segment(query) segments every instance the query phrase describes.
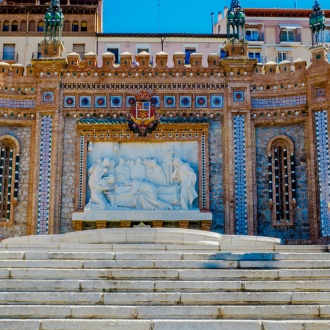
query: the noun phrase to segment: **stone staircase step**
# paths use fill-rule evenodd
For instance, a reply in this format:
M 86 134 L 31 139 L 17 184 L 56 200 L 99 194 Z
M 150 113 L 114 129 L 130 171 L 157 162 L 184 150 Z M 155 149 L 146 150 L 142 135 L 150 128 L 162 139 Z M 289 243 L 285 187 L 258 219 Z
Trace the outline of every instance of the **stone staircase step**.
M 268 291 L 272 292 L 281 291 L 306 291 L 310 292 L 315 291 L 330 291 L 330 281 L 321 280 L 311 281 L 239 281 L 174 281 L 176 280 L 168 281 L 164 280 L 152 281 L 148 281 L 142 280 L 138 281 L 122 280 L 71 280 L 32 280 L 22 279 L 23 280 L 10 279 L 6 280 L 0 280 L 0 292 L 9 291 L 29 291 L 50 292 L 59 291 L 82 292 L 93 292 L 98 291 L 103 292 L 126 291 L 140 291 L 159 292 L 182 291 L 191 291 L 195 292 L 204 291 Z
M 329 260 L 319 260 L 314 261 L 308 260 L 290 260 L 268 261 L 240 261 L 239 263 L 239 267 L 241 268 L 258 269 L 265 269 L 269 268 L 274 269 L 274 268 L 278 269 L 283 268 L 303 268 L 310 269 L 321 268 L 325 269 L 326 268 L 330 268 L 330 257 Z
M 330 321 L 305 320 L 293 321 L 289 320 L 281 321 L 277 321 L 239 320 L 178 320 L 164 319 L 142 320 L 58 320 L 54 319 L 42 320 L 12 320 L 4 319 L 0 321 L 2 330 L 88 330 L 92 329 L 97 330 L 125 330 L 129 329 L 140 330 L 182 330 L 186 329 L 193 330 L 279 330 L 328 330 L 330 326 Z
M 152 318 L 179 319 L 185 318 L 194 319 L 246 319 L 250 320 L 255 319 L 271 320 L 278 319 L 289 319 L 293 320 L 298 319 L 308 320 L 324 318 L 328 317 L 328 306 L 308 305 L 288 305 L 282 306 L 274 305 L 262 306 L 258 305 L 248 306 L 180 306 L 161 306 L 157 305 L 143 306 L 95 306 L 91 305 L 85 306 L 75 306 L 69 305 L 65 306 L 43 305 L 0 305 L 0 326 L 2 318 L 41 319 L 125 319 L 154 319 Z
M 74 304 L 88 304 L 111 305 L 115 304 L 119 305 L 140 304 L 164 304 L 203 305 L 245 304 L 253 303 L 268 304 L 313 304 L 317 303 L 322 304 L 330 304 L 330 292 L 247 292 L 220 292 L 214 291 L 212 292 L 139 292 L 113 292 L 109 293 L 93 292 L 0 292 L 0 304 L 59 304 L 63 305 Z

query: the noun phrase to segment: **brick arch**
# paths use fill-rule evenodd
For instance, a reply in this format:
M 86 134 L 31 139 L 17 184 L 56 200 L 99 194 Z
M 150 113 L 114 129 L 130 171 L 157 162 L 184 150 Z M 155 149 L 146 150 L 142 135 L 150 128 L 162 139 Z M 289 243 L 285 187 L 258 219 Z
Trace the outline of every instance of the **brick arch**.
M 17 138 L 11 135 L 7 134 L 3 135 L 1 135 L 0 138 L 0 143 L 4 140 L 8 139 L 11 142 L 15 145 L 15 150 L 16 154 L 20 154 L 20 144 Z

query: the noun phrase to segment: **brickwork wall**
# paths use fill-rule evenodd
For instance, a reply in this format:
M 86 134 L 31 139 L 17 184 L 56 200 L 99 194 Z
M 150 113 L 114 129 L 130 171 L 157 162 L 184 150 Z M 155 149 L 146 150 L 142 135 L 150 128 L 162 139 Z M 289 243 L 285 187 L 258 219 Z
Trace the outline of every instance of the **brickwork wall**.
M 77 150 L 76 135 L 76 119 L 72 118 L 66 118 L 64 121 L 64 137 L 63 160 L 62 192 L 61 210 L 60 227 L 60 233 L 72 231 L 71 223 L 72 215 L 74 211 L 74 198 L 76 189 L 75 185 L 76 175 L 76 154 Z
M 223 188 L 223 157 L 222 134 L 222 123 L 220 119 L 210 121 L 209 142 L 209 150 L 210 178 L 210 208 L 213 215 L 213 219 L 212 226 L 211 230 L 220 233 L 224 233 L 224 211 Z
M 257 206 L 258 228 L 258 235 L 276 237 L 284 239 L 309 239 L 308 204 L 307 182 L 306 161 L 304 130 L 304 124 L 294 124 L 285 126 L 271 126 L 273 127 L 262 126 L 256 127 L 256 147 L 257 151 L 256 158 L 257 194 Z M 278 135 L 286 135 L 294 141 L 297 185 L 297 205 L 295 209 L 294 221 L 294 225 L 289 227 L 272 227 L 272 219 L 271 210 L 268 205 L 269 182 L 267 152 L 266 150 L 269 140 Z
M 29 180 L 30 162 L 31 133 L 31 126 L 19 127 L 0 126 L 0 136 L 7 134 L 13 136 L 19 140 L 21 150 L 20 157 L 19 182 L 18 202 L 14 209 L 14 226 L 0 226 L 0 241 L 5 238 L 10 237 L 27 235 L 28 209 Z

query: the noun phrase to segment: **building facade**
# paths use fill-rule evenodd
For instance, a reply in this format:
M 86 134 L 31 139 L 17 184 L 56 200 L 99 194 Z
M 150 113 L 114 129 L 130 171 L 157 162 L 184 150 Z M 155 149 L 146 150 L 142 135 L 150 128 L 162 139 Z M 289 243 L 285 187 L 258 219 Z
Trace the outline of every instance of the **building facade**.
M 121 52 L 118 65 L 114 53 L 85 53 L 83 61 L 77 51 L 61 57 L 62 42 L 58 32 L 66 19 L 65 15 L 53 29 L 47 30 L 44 40 L 39 39 L 42 57 L 31 59 L 31 65 L 0 62 L 0 238 L 24 235 L 62 233 L 78 230 L 119 226 L 126 227 L 142 224 L 157 227 L 195 228 L 233 235 L 252 235 L 278 237 L 293 244 L 329 242 L 330 233 L 330 179 L 329 156 L 330 67 L 327 57 L 328 47 L 321 42 L 310 49 L 311 65 L 304 59 L 263 64 L 248 56 L 249 43 L 243 40 L 227 39 L 225 52 L 229 55 L 221 59 L 219 54 L 190 53 L 190 65 L 185 65 L 186 55 L 181 48 L 170 57 L 163 49 L 155 55 L 151 64 L 150 54 L 144 50 L 134 57 L 130 52 Z M 55 0 L 47 10 L 57 13 L 61 7 Z
M 245 8 L 246 22 L 245 27 L 246 31 L 245 37 L 248 43 L 248 56 L 252 58 L 257 58 L 259 62 L 264 63 L 271 61 L 278 63 L 284 60 L 288 60 L 293 61 L 300 58 L 305 58 L 310 65 L 310 56 L 309 49 L 312 44 L 312 36 L 309 24 L 309 20 L 310 10 L 302 9 L 256 8 Z M 225 6 L 223 12 L 218 13 L 218 22 L 214 24 L 213 33 L 221 35 L 226 34 L 228 6 Z M 326 20 L 325 27 L 324 43 L 330 46 L 330 10 L 324 10 Z M 328 52 L 328 59 L 330 54 Z

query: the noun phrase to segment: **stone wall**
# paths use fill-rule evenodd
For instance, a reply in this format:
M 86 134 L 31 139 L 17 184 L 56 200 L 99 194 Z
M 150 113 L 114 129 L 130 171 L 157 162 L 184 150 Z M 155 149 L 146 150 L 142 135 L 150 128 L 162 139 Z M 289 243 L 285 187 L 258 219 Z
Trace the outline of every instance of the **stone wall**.
M 304 130 L 304 124 L 293 124 L 291 125 L 283 125 L 269 127 L 263 126 L 256 127 L 256 167 L 257 189 L 257 211 L 258 223 L 257 234 L 263 236 L 270 236 L 285 239 L 309 239 L 308 204 L 307 182 L 306 161 Z M 271 210 L 268 205 L 269 193 L 268 161 L 267 158 L 267 145 L 270 139 L 279 135 L 287 135 L 294 143 L 296 169 L 297 191 L 297 205 L 294 212 L 294 222 L 293 226 L 281 227 L 272 227 L 272 219 Z
M 17 205 L 14 208 L 14 225 L 10 226 L 0 226 L 0 240 L 8 237 L 21 236 L 27 235 L 28 211 L 29 178 L 31 154 L 30 150 L 31 144 L 31 127 L 29 126 L 20 127 L 0 126 L 0 136 L 8 134 L 17 138 L 20 144 L 21 151 L 20 156 L 19 182 L 18 201 Z
M 222 134 L 222 123 L 219 116 L 219 119 L 214 120 L 210 121 L 209 140 L 209 157 L 210 185 L 210 208 L 213 215 L 213 219 L 212 226 L 211 230 L 220 233 L 224 233 L 224 211 L 223 188 L 223 157 Z
M 61 213 L 60 224 L 60 233 L 68 232 L 72 230 L 71 224 L 72 214 L 74 211 L 74 200 L 76 189 L 76 156 L 77 152 L 76 131 L 76 119 L 72 118 L 65 118 L 64 123 L 64 137 L 63 160 L 62 189 Z

